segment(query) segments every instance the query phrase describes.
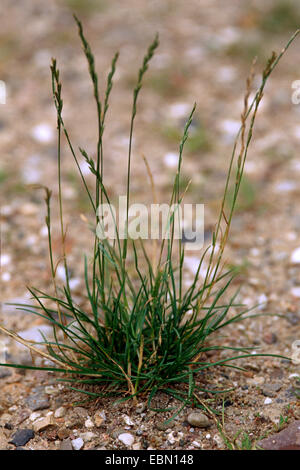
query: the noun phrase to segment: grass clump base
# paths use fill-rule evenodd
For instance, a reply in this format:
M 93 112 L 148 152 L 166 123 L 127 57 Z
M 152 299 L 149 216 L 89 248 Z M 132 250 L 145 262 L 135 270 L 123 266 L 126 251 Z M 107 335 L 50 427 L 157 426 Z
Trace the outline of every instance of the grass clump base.
M 113 58 L 103 99 L 101 101 L 94 57 L 79 20 L 75 17 L 92 84 L 97 113 L 98 136 L 95 161 L 83 148 L 74 149 L 63 118 L 62 87 L 56 61 L 52 60 L 51 69 L 53 98 L 57 113 L 57 140 L 59 207 L 62 248 L 61 256 L 56 263 L 52 249 L 51 191 L 45 186 L 46 215 L 51 273 L 53 284 L 52 294 L 29 287 L 34 303 L 30 305 L 18 305 L 19 309 L 37 315 L 50 322 L 53 327 L 53 342 L 44 337 L 43 350 L 0 325 L 0 330 L 28 347 L 32 353 L 43 357 L 46 362 L 40 366 L 26 366 L 15 364 L 1 364 L 6 366 L 48 370 L 63 374 L 62 380 L 67 381 L 74 390 L 79 390 L 92 398 L 100 396 L 120 396 L 121 400 L 134 399 L 140 395 L 147 395 L 149 408 L 157 391 L 164 391 L 183 402 L 177 413 L 187 404 L 207 409 L 197 392 L 219 393 L 196 385 L 195 377 L 202 372 L 218 366 L 241 368 L 232 361 L 253 356 L 248 349 L 221 346 L 213 343 L 214 334 L 229 325 L 247 317 L 248 310 L 236 304 L 236 294 L 226 301 L 228 290 L 235 274 L 232 269 L 224 272 L 223 256 L 238 195 L 243 179 L 243 171 L 258 109 L 267 80 L 286 50 L 298 34 L 298 30 L 279 55 L 273 54 L 262 73 L 261 84 L 250 103 L 249 98 L 254 77 L 253 66 L 247 82 L 240 128 L 233 147 L 223 196 L 210 247 L 202 253 L 197 272 L 187 288 L 184 281 L 185 244 L 174 239 L 175 220 L 174 213 L 169 215 L 170 238 L 159 243 L 150 242 L 151 255 L 148 254 L 148 244 L 142 240 L 121 239 L 115 222 L 115 240 L 99 239 L 96 234 L 96 225 L 102 223 L 96 208 L 103 202 L 110 203 L 110 195 L 105 185 L 103 136 L 118 54 Z M 69 270 L 65 247 L 66 233 L 63 214 L 63 187 L 61 179 L 61 139 L 65 137 L 87 195 L 94 218 L 95 239 L 93 244 L 91 260 L 85 259 L 85 286 L 89 309 L 82 309 L 73 298 L 69 283 Z M 132 142 L 138 100 L 145 73 L 158 45 L 157 36 L 148 49 L 138 73 L 133 93 L 128 152 L 126 230 L 128 227 L 131 186 Z M 181 191 L 181 173 L 184 150 L 196 107 L 193 105 L 179 144 L 177 169 L 170 197 L 170 204 L 181 204 L 185 193 Z M 90 187 L 80 168 L 79 158 L 84 158 L 94 178 L 94 188 Z M 214 350 L 228 350 L 228 357 L 210 363 L 205 353 Z M 66 282 L 63 286 L 56 284 L 56 268 L 61 261 L 64 265 Z M 204 261 L 207 267 L 204 278 L 199 277 Z M 150 168 L 146 161 L 147 168 L 153 187 L 153 181 Z M 239 307 L 238 313 L 231 312 L 234 307 Z M 88 385 L 93 385 L 93 391 L 89 390 Z M 183 384 L 179 391 L 178 384 Z

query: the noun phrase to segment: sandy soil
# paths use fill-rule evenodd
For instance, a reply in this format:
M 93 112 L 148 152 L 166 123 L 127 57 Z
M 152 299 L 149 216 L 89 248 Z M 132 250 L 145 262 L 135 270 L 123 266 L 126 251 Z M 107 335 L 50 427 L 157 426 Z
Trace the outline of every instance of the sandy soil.
M 177 135 L 195 100 L 198 104 L 196 115 L 196 131 L 206 138 L 185 153 L 183 174 L 186 179 L 193 178 L 187 201 L 204 203 L 207 230 L 213 226 L 224 185 L 232 144 L 242 110 L 245 82 L 253 56 L 257 53 L 257 84 L 262 65 L 273 49 L 279 51 L 293 32 L 298 10 L 277 30 L 269 31 L 265 22 L 273 2 L 227 0 L 225 9 L 221 0 L 157 1 L 136 0 L 123 1 L 27 0 L 21 8 L 18 1 L 2 0 L 0 7 L 1 17 L 5 17 L 0 34 L 0 77 L 7 85 L 6 104 L 0 106 L 1 255 L 1 322 L 5 327 L 35 335 L 42 322 L 3 303 L 28 300 L 26 284 L 51 290 L 43 194 L 26 186 L 33 183 L 47 184 L 57 197 L 56 166 L 55 114 L 51 96 L 49 65 L 52 55 L 57 58 L 62 77 L 65 118 L 74 142 L 95 155 L 96 117 L 86 65 L 72 16 L 73 9 L 79 14 L 94 50 L 103 85 L 114 52 L 119 49 L 120 57 L 106 130 L 105 145 L 106 153 L 105 174 L 107 185 L 115 195 L 124 193 L 132 86 L 144 53 L 155 33 L 159 32 L 161 45 L 147 76 L 139 105 L 133 153 L 133 190 L 135 200 L 149 202 L 151 191 L 145 184 L 146 174 L 141 155 L 146 155 L 151 166 L 161 203 L 167 200 L 174 169 L 169 154 L 178 151 Z M 236 266 L 241 274 L 234 287 L 241 283 L 239 300 L 249 306 L 260 303 L 259 313 L 269 312 L 277 315 L 253 318 L 225 332 L 221 343 L 255 348 L 256 351 L 291 356 L 293 342 L 300 339 L 300 261 L 295 250 L 300 247 L 299 174 L 300 106 L 292 103 L 292 82 L 300 79 L 298 67 L 300 48 L 299 39 L 290 49 L 268 83 L 256 127 L 245 170 L 245 179 L 226 254 L 228 264 Z M 117 436 L 128 433 L 134 437 L 133 449 L 206 449 L 227 448 L 213 418 L 206 429 L 192 427 L 185 418 L 192 410 L 184 409 L 169 428 L 163 429 L 162 423 L 171 413 L 156 413 L 145 408 L 146 398 L 142 398 L 137 408 L 133 403 L 112 406 L 110 398 L 72 406 L 83 397 L 57 384 L 53 375 L 42 372 L 19 372 L 0 369 L 0 449 L 15 449 L 9 442 L 17 428 L 31 429 L 38 418 L 52 416 L 50 425 L 36 434 L 24 447 L 30 449 L 59 449 L 62 445 L 71 446 L 70 440 L 83 439 L 83 448 L 115 449 L 127 447 Z M 282 428 L 300 417 L 297 383 L 300 372 L 299 365 L 280 359 L 257 359 L 240 361 L 248 371 L 217 370 L 197 380 L 224 389 L 235 388 L 225 396 L 224 429 L 232 441 L 240 431 L 236 447 L 247 447 L 241 440 L 245 431 L 253 445 L 265 434 L 278 431 L 280 418 Z M 87 206 L 71 156 L 64 145 L 63 160 L 64 202 L 69 235 L 67 247 L 76 291 L 80 296 L 84 253 L 89 250 L 89 230 L 80 213 L 89 218 Z M 0 334 L 10 359 L 26 362 L 30 359 L 25 351 Z M 35 411 L 28 405 L 28 397 L 35 393 L 47 400 L 44 409 Z M 160 395 L 155 406 L 176 406 L 166 395 Z M 218 411 L 222 411 L 222 399 L 206 396 Z M 59 252 L 60 244 L 58 234 L 54 239 L 55 250 Z

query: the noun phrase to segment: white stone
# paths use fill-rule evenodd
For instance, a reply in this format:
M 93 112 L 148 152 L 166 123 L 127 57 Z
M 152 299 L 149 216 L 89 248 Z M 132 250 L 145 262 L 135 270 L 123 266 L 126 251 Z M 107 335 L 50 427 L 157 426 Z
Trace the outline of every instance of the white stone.
M 187 267 L 193 274 L 196 274 L 197 271 L 199 266 L 200 260 L 199 258 L 191 256 L 186 256 L 184 260 Z
M 255 256 L 255 257 L 259 256 L 260 252 L 261 251 L 257 248 L 252 248 L 250 251 L 250 255 Z
M 132 445 L 134 442 L 134 436 L 132 434 L 128 433 L 123 433 L 119 435 L 118 438 L 122 443 L 128 447 L 132 446 Z
M 241 126 L 241 125 L 240 121 L 229 119 L 225 119 L 227 120 L 223 120 L 221 124 L 221 130 L 226 134 L 232 137 L 235 137 L 239 130 Z
M 192 108 L 190 104 L 186 103 L 178 103 L 171 105 L 170 108 L 169 107 L 171 117 L 176 118 L 181 118 L 188 117 L 189 113 L 190 113 Z
M 258 301 L 258 305 L 259 303 L 258 309 L 263 309 L 267 305 L 268 299 L 266 295 L 265 294 L 261 294 L 260 296 L 259 294 Z
M 58 278 L 59 277 L 62 280 L 66 282 L 66 279 L 65 270 L 64 266 L 60 265 L 59 265 L 56 270 L 56 274 Z
M 19 312 L 21 311 L 16 310 L 17 307 L 13 304 L 21 304 L 30 305 L 32 304 L 32 300 L 30 300 L 28 295 L 25 292 L 24 297 L 18 297 L 7 299 L 6 302 L 3 302 L 2 307 L 2 313 L 5 314 L 14 314 Z M 22 312 L 23 315 L 26 312 Z
M 55 418 L 61 418 L 65 416 L 66 412 L 66 408 L 64 407 L 58 407 L 60 408 L 56 409 L 54 414 Z
M 129 416 L 125 415 L 123 415 L 123 417 L 124 421 L 127 426 L 133 426 L 134 424 L 134 423 Z
M 72 446 L 74 450 L 79 450 L 84 446 L 84 442 L 82 438 L 79 437 L 79 438 L 74 439 L 70 442 L 72 442 Z
M 92 174 L 88 163 L 85 161 L 81 163 L 80 166 L 81 171 L 84 176 L 87 176 Z
M 288 378 L 291 379 L 291 378 L 295 378 L 298 377 L 296 378 L 300 377 L 300 375 L 297 373 L 293 373 L 291 374 L 290 374 Z
M 33 138 L 39 142 L 44 143 L 49 143 L 53 140 L 54 136 L 53 128 L 49 126 L 49 125 L 45 123 L 41 123 L 33 128 L 32 133 Z
M 293 287 L 291 290 L 291 294 L 295 297 L 299 298 L 300 296 L 300 287 Z
M 81 281 L 79 280 L 81 279 L 73 278 L 69 280 L 69 286 L 71 290 L 75 289 L 79 286 Z
M 11 274 L 7 272 L 3 272 L 1 276 L 2 281 L 6 282 L 10 281 L 11 277 Z
M 296 183 L 293 181 L 283 181 L 277 184 L 276 183 L 275 190 L 277 192 L 288 192 L 292 191 L 296 189 Z
M 17 411 L 18 408 L 17 405 L 13 405 L 7 409 L 9 410 L 7 411 L 12 412 Z
M 270 398 L 266 398 L 264 402 L 265 405 L 271 404 L 272 403 L 272 399 Z
M 33 424 L 33 428 L 35 432 L 38 432 L 43 430 L 55 424 L 54 421 L 54 419 L 52 415 L 44 417 L 42 417 L 37 419 Z
M 51 385 L 47 386 L 45 388 L 45 393 L 50 395 L 55 394 L 58 390 L 57 388 Z
M 300 262 L 300 247 L 299 247 L 297 248 L 296 248 L 293 252 L 291 256 L 291 262 L 295 264 L 299 264 Z
M 168 436 L 168 441 L 170 444 L 174 444 L 176 441 L 176 440 L 173 434 L 175 432 L 171 431 L 168 435 L 167 438 Z
M 28 341 L 41 342 L 45 341 L 44 340 L 42 334 L 47 338 L 47 336 L 52 334 L 53 330 L 51 326 L 45 325 L 40 325 L 27 329 L 28 330 L 19 331 L 18 334 L 22 338 Z
M 38 419 L 41 415 L 42 414 L 38 412 L 34 412 L 29 416 L 29 420 L 33 422 L 34 421 Z
M 198 448 L 201 448 L 201 444 L 197 441 L 193 441 L 192 444 L 193 445 Z
M 42 227 L 40 231 L 40 234 L 43 238 L 44 237 L 48 236 L 48 229 L 46 225 Z
M 178 154 L 172 152 L 168 152 L 168 153 L 164 155 L 164 161 L 165 165 L 171 168 L 176 168 L 178 164 Z
M 199 268 L 200 259 L 195 256 L 185 256 L 184 261 L 187 268 L 191 273 L 195 275 L 197 272 L 198 266 Z M 200 277 L 204 278 L 206 274 L 207 268 L 206 263 L 202 262 L 202 264 L 200 268 L 199 275 Z
M 8 265 L 11 261 L 11 256 L 8 254 L 3 253 L 0 258 L 0 266 L 2 267 Z
M 94 424 L 92 420 L 90 419 L 92 418 L 88 418 L 85 422 L 85 426 L 86 428 L 90 428 L 94 427 Z

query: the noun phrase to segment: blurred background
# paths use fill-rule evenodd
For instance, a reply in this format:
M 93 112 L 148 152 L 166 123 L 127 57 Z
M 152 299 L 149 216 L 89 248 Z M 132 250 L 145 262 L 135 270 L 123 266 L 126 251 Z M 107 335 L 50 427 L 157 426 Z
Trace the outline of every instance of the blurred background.
M 86 62 L 72 14 L 76 13 L 83 23 L 85 32 L 95 54 L 101 92 L 103 93 L 113 53 L 120 52 L 104 139 L 105 159 L 105 180 L 113 199 L 125 191 L 128 139 L 133 88 L 144 53 L 158 31 L 161 43 L 146 76 L 138 107 L 134 141 L 132 168 L 133 200 L 151 203 L 151 190 L 142 156 L 146 155 L 153 174 L 160 202 L 168 202 L 177 161 L 178 146 L 185 121 L 195 101 L 197 107 L 184 157 L 182 186 L 192 179 L 186 201 L 205 203 L 205 221 L 207 234 L 213 226 L 224 186 L 233 140 L 238 129 L 246 81 L 253 58 L 257 56 L 255 85 L 259 84 L 263 66 L 273 50 L 280 51 L 300 23 L 300 2 L 285 0 L 262 1 L 206 0 L 129 0 L 125 2 L 120 0 L 0 0 L 0 79 L 6 83 L 6 104 L 0 104 L 1 261 L 1 296 L 4 301 L 26 298 L 26 283 L 44 288 L 49 286 L 47 235 L 44 224 L 45 211 L 43 191 L 30 189 L 29 184 L 45 184 L 53 190 L 54 200 L 57 195 L 56 117 L 52 99 L 49 63 L 52 56 L 57 58 L 63 86 L 64 118 L 75 148 L 82 147 L 93 157 L 96 151 L 96 114 Z M 278 312 L 290 312 L 296 322 L 300 295 L 299 256 L 293 254 L 300 244 L 299 174 L 300 106 L 292 103 L 292 82 L 300 79 L 300 38 L 291 47 L 270 80 L 258 116 L 228 249 L 227 261 L 246 282 L 241 291 L 242 300 L 250 305 L 258 302 Z M 81 290 L 82 255 L 88 251 L 89 230 L 87 224 L 92 218 L 73 160 L 64 141 L 63 161 L 64 204 L 68 226 L 67 248 L 72 269 L 73 290 Z M 13 307 L 3 306 L 5 324 L 12 327 L 26 321 L 8 315 Z M 54 230 L 53 243 L 58 257 L 60 250 L 59 232 Z M 190 256 L 186 266 L 192 273 L 195 268 L 195 256 Z M 81 159 L 82 170 L 89 180 L 87 167 Z

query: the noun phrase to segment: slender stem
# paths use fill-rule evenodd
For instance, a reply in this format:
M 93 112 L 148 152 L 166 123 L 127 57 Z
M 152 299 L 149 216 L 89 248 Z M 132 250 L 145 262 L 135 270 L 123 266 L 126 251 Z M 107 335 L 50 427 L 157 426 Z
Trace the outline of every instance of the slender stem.
M 56 67 L 56 62 L 54 59 L 51 66 L 52 81 L 52 85 L 53 97 L 56 104 L 57 110 L 57 129 L 58 133 L 57 142 L 58 173 L 58 179 L 59 201 L 59 210 L 60 220 L 61 234 L 62 246 L 63 258 L 65 273 L 66 283 L 68 291 L 70 293 L 69 278 L 69 273 L 67 263 L 66 251 L 65 242 L 66 235 L 64 227 L 63 218 L 62 192 L 61 175 L 61 122 L 59 116 L 62 111 L 63 103 L 61 97 L 61 84 L 59 81 L 59 72 Z

